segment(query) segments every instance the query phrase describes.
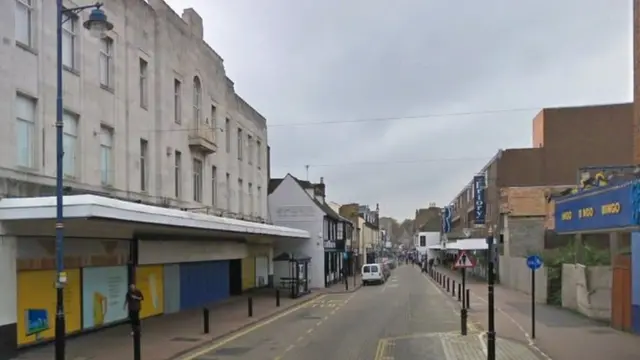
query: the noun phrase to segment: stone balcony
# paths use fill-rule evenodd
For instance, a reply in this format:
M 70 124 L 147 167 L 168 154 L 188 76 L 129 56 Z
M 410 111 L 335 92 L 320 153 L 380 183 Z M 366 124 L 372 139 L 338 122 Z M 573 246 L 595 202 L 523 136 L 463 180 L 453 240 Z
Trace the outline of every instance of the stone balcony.
M 194 151 L 199 152 L 208 155 L 217 152 L 217 146 L 215 142 L 215 133 L 216 129 L 206 126 L 199 126 L 189 130 L 188 137 L 189 142 L 189 146 L 193 152 Z

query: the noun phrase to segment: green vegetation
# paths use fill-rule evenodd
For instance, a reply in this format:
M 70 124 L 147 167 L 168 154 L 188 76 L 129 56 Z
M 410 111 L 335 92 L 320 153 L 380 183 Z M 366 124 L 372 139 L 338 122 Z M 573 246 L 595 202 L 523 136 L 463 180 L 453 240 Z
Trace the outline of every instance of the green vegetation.
M 547 304 L 561 306 L 562 304 L 561 292 L 562 286 L 562 264 L 571 264 L 578 263 L 587 266 L 605 266 L 610 265 L 611 256 L 608 249 L 599 249 L 586 245 L 583 247 L 582 256 L 582 261 L 577 261 L 578 253 L 576 245 L 572 244 L 561 248 L 546 250 L 541 254 L 547 273 L 548 293 Z

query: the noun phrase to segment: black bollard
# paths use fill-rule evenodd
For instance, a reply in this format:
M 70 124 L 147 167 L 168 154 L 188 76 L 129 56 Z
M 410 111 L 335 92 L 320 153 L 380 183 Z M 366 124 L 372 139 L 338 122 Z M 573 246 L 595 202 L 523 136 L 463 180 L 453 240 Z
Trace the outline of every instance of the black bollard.
M 458 283 L 458 301 L 461 301 L 462 299 L 462 292 L 461 285 L 462 284 Z
M 133 334 L 133 342 L 134 360 L 141 360 L 141 330 L 139 325 L 135 327 Z
M 455 298 L 456 294 L 456 284 L 455 280 L 453 280 L 452 287 L 452 296 L 454 296 Z
M 468 289 L 466 289 L 466 308 L 469 309 L 470 307 L 470 290 Z
M 349 285 L 347 277 L 345 275 L 345 291 L 349 291 Z
M 204 334 L 209 334 L 210 330 L 210 318 L 209 309 L 205 307 L 204 309 L 203 307 L 203 326 Z
M 248 315 L 249 317 L 253 317 L 253 302 L 252 297 L 248 297 Z
M 467 334 L 467 309 L 463 307 L 461 310 L 460 314 L 461 320 L 461 335 L 466 336 Z
M 280 293 L 279 289 L 276 289 L 276 307 L 280 307 Z
M 447 278 L 446 285 L 446 290 L 448 294 L 450 291 L 450 278 Z

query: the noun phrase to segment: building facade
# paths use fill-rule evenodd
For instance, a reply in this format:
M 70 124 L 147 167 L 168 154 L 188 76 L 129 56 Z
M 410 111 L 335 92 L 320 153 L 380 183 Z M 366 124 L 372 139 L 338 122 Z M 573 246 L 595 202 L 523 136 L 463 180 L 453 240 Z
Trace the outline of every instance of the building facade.
M 267 141 L 266 120 L 235 92 L 233 82 L 227 77 L 222 58 L 204 42 L 202 18 L 192 9 L 186 9 L 180 18 L 163 0 L 115 1 L 107 2 L 104 9 L 115 28 L 105 39 L 95 39 L 81 26 L 89 13 L 83 12 L 65 22 L 63 38 L 64 140 L 64 164 L 65 184 L 71 191 L 96 193 L 166 206 L 200 209 L 235 217 L 259 221 L 266 219 Z M 56 63 L 55 2 L 15 0 L 12 4 L 15 10 L 3 12 L 0 30 L 11 43 L 4 43 L 0 58 L 0 72 L 4 80 L 0 85 L 4 111 L 0 161 L 3 195 L 16 196 L 50 194 L 55 179 Z
M 221 57 L 204 42 L 202 18 L 192 9 L 186 9 L 180 18 L 163 0 L 112 0 L 102 7 L 114 27 L 105 38 L 95 39 L 81 26 L 90 13 L 81 12 L 64 20 L 62 45 L 63 87 L 64 206 L 64 249 L 55 242 L 56 214 L 55 184 L 56 176 L 56 2 L 37 0 L 12 0 L 0 17 L 0 32 L 4 38 L 0 48 L 0 112 L 4 131 L 0 133 L 0 258 L 2 262 L 0 313 L 0 360 L 13 358 L 17 348 L 51 340 L 54 336 L 56 255 L 62 251 L 66 276 L 65 314 L 68 334 L 126 322 L 127 314 L 117 306 L 104 306 L 120 302 L 130 283 L 136 283 L 146 297 L 142 318 L 206 306 L 255 287 L 266 285 L 272 272 L 273 239 L 287 238 L 307 241 L 309 232 L 267 224 L 268 139 L 265 119 L 236 93 L 232 81 L 227 77 Z
M 486 186 L 485 194 L 487 223 L 501 227 L 500 219 L 501 189 L 506 187 L 551 186 L 569 186 L 578 183 L 578 169 L 594 165 L 628 165 L 631 161 L 633 139 L 632 132 L 633 108 L 632 104 L 614 104 L 609 105 L 546 109 L 542 110 L 533 120 L 533 132 L 532 141 L 535 147 L 529 148 L 500 150 L 478 173 L 486 176 Z M 459 236 L 464 228 L 472 229 L 472 236 L 485 236 L 484 229 L 474 229 L 473 191 L 471 182 L 451 200 L 452 211 L 452 237 Z
M 309 272 L 308 276 L 311 288 L 320 288 L 329 286 L 340 279 L 345 266 L 349 266 L 349 259 L 346 244 L 352 241 L 355 226 L 350 221 L 333 210 L 326 198 L 326 186 L 322 180 L 318 183 L 311 183 L 288 174 L 283 178 L 271 179 L 269 183 L 269 211 L 273 222 L 277 225 L 305 230 L 311 234 L 311 240 L 302 242 L 291 239 L 281 239 L 274 244 L 276 253 L 286 253 L 295 258 L 310 258 Z

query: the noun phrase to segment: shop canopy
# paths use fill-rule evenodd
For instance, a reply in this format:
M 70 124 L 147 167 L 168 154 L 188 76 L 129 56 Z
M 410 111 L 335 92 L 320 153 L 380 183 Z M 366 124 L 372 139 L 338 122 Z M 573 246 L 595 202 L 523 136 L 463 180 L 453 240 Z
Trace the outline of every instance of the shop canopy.
M 635 228 L 638 226 L 640 217 L 640 181 L 634 180 L 624 184 L 587 190 L 555 199 L 555 231 L 560 234 L 573 234 L 603 231 L 610 231 Z
M 131 202 L 94 195 L 73 195 L 63 197 L 64 219 L 96 219 L 115 220 L 123 222 L 199 230 L 253 235 L 305 239 L 310 237 L 309 233 L 303 230 L 222 217 L 217 216 Z M 0 221 L 55 220 L 56 216 L 56 197 L 34 197 L 32 198 L 7 198 L 0 200 Z

